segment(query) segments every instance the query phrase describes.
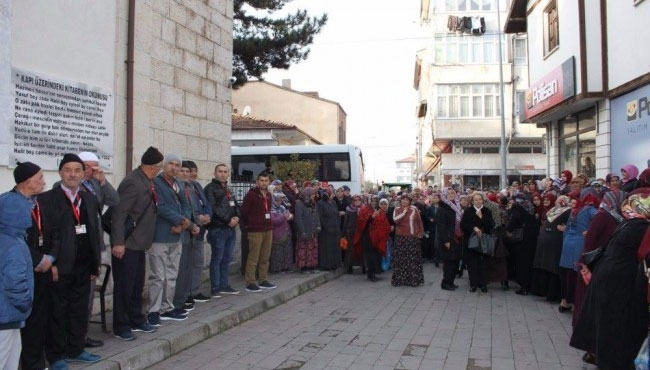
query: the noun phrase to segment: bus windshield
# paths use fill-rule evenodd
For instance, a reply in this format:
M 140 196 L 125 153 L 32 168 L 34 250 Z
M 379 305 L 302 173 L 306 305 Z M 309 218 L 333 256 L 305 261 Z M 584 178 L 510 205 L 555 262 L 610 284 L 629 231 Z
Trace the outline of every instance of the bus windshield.
M 345 152 L 339 153 L 301 153 L 299 159 L 304 160 L 319 161 L 319 166 L 315 175 L 318 180 L 331 182 L 352 181 L 349 153 Z M 290 161 L 290 154 L 251 154 L 249 155 L 232 155 L 232 181 L 246 182 L 250 182 L 254 181 L 259 173 L 265 170 L 271 170 L 272 160 L 283 161 Z

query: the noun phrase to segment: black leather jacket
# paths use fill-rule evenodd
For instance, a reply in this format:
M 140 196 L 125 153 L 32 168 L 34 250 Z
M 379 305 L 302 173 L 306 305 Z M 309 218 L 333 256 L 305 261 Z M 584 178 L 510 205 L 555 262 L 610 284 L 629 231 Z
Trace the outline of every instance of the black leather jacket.
M 230 190 L 227 185 L 225 187 L 214 178 L 212 182 L 207 185 L 204 190 L 206 197 L 212 208 L 211 222 L 207 226 L 208 229 L 217 228 L 227 228 L 230 221 L 233 217 L 239 217 L 239 202 L 236 200 L 235 193 Z

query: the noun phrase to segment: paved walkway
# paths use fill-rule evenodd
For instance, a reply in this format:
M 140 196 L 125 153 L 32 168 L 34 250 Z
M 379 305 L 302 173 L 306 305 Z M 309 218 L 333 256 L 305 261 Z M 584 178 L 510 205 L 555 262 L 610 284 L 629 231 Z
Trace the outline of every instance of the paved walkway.
M 547 303 L 540 298 L 516 296 L 513 291 L 503 292 L 493 283 L 488 294 L 468 292 L 466 276 L 456 282 L 461 287 L 453 293 L 439 289 L 441 270 L 428 263 L 425 267 L 425 285 L 417 288 L 391 287 L 387 273 L 379 283 L 370 283 L 359 275 L 344 275 L 234 328 L 200 343 L 152 367 L 156 370 L 179 369 L 217 370 L 262 369 L 308 370 L 325 369 L 424 369 L 463 370 L 508 369 L 573 370 L 594 368 L 583 364 L 580 352 L 568 346 L 571 329 L 570 314 L 559 314 L 557 305 Z

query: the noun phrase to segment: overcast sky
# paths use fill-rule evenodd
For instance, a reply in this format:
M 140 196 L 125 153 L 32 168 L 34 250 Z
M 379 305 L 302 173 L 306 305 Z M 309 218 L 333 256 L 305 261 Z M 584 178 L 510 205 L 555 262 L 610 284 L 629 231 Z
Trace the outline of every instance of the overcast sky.
M 307 9 L 313 16 L 327 12 L 329 19 L 327 25 L 315 39 L 309 58 L 287 70 L 272 70 L 264 78 L 270 82 L 281 84 L 282 79 L 288 78 L 292 79 L 292 88 L 301 91 L 318 91 L 321 97 L 339 102 L 347 114 L 347 143 L 358 145 L 362 148 L 366 164 L 366 180 L 394 180 L 394 161 L 413 154 L 415 146 L 415 122 L 416 92 L 412 86 L 416 51 L 425 47 L 427 41 L 419 25 L 419 0 L 294 0 L 287 9 Z

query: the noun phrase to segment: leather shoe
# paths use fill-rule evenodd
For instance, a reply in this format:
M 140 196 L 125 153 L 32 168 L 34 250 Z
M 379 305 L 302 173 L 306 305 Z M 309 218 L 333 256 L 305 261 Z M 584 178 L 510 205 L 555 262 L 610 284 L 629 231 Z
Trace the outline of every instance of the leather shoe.
M 85 342 L 85 347 L 88 348 L 92 348 L 99 347 L 104 345 L 103 341 L 99 340 L 96 340 L 89 337 L 86 337 Z
M 441 284 L 441 288 L 442 290 L 453 291 L 457 288 L 454 287 L 454 285 L 448 284 Z

